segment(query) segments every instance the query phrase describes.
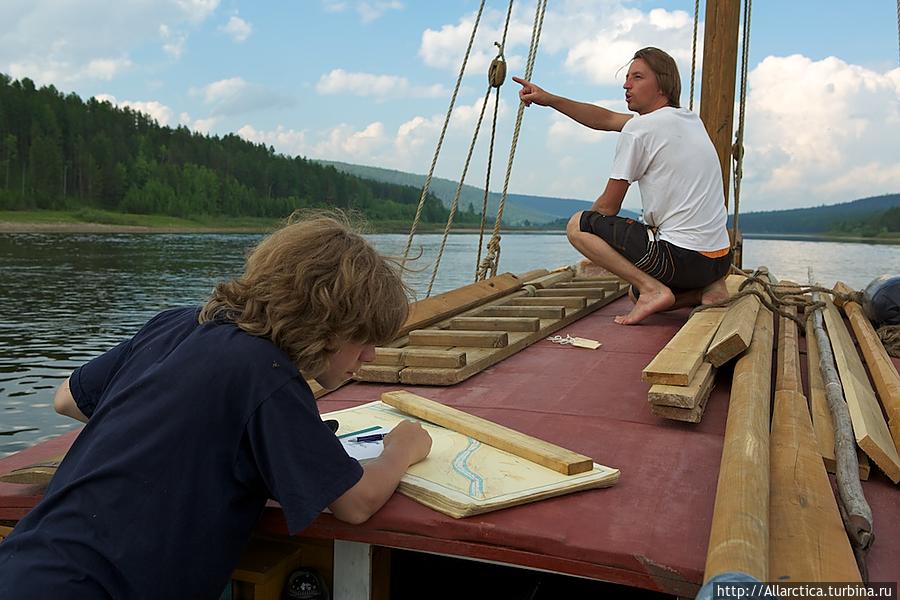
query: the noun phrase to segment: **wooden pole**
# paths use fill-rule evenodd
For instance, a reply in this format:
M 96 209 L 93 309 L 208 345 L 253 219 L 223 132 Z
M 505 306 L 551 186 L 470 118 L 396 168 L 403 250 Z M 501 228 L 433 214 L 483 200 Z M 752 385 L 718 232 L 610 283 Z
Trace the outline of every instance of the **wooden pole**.
M 732 139 L 737 57 L 738 51 L 738 34 L 740 22 L 740 0 L 717 0 L 706 3 L 701 88 L 700 116 L 716 149 L 721 165 L 726 208 L 728 204 L 730 175 L 732 159 Z
M 773 316 L 767 308 L 759 308 L 752 342 L 746 353 L 738 360 L 734 368 L 725 434 L 704 576 L 705 582 L 723 572 L 738 571 L 751 575 L 761 581 L 768 581 L 769 539 L 769 430 L 773 333 Z
M 861 549 L 868 548 L 873 540 L 873 521 L 872 512 L 865 498 L 859 479 L 859 465 L 856 453 L 856 446 L 848 409 L 844 396 L 829 338 L 825 331 L 822 308 L 813 311 L 813 324 L 815 339 L 820 357 L 820 367 L 825 385 L 826 396 L 835 426 L 835 444 L 836 478 L 840 499 L 847 516 L 845 524 L 854 546 Z M 821 293 L 813 291 L 813 301 L 821 301 Z M 811 269 L 809 269 L 809 283 L 815 286 L 815 280 Z

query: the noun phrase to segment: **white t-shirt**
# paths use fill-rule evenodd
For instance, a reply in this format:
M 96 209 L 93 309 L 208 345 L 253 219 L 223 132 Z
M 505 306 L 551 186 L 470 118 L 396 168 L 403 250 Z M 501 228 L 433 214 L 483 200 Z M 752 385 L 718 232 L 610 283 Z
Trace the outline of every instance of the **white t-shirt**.
M 619 139 L 610 178 L 638 182 L 642 200 L 644 222 L 658 229 L 658 238 L 685 249 L 710 252 L 728 248 L 730 244 L 727 232 L 727 214 L 724 202 L 723 182 L 717 154 L 701 120 L 694 112 L 683 108 L 665 107 L 643 115 L 636 115 L 625 123 Z

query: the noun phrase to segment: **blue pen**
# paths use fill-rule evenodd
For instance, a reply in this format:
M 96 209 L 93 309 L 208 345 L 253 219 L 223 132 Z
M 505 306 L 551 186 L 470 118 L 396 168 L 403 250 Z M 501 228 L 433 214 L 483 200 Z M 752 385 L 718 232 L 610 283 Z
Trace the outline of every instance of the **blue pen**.
M 377 433 L 379 434 L 374 434 L 359 436 L 348 441 L 359 443 L 370 442 L 382 441 L 386 434 L 384 433 Z

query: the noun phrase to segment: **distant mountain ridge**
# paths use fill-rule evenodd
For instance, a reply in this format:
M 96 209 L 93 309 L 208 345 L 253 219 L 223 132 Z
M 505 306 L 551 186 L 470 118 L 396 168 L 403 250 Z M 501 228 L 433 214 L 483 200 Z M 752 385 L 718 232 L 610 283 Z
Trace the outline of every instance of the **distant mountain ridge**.
M 900 194 L 889 194 L 879 196 L 869 197 L 833 205 L 823 205 L 815 207 L 774 211 L 740 213 L 739 226 L 743 233 L 778 234 L 814 234 L 837 230 L 844 222 L 855 221 L 879 214 L 900 206 Z M 729 215 L 728 226 L 732 227 L 733 217 Z
M 576 212 L 589 209 L 592 202 L 581 200 L 508 193 L 503 218 L 505 224 L 516 226 L 545 225 L 570 217 Z M 421 188 L 424 184 L 425 176 L 394 170 L 334 161 L 317 160 L 322 164 L 331 166 L 340 171 L 363 178 L 388 183 L 413 186 Z M 451 205 L 459 182 L 433 176 L 429 190 L 447 206 Z M 464 183 L 460 196 L 460 206 L 466 208 L 471 204 L 475 212 L 480 214 L 484 195 L 483 189 Z M 500 193 L 490 192 L 488 199 L 488 215 L 491 219 L 496 212 L 500 197 Z M 620 214 L 625 217 L 638 218 L 637 213 L 623 209 Z

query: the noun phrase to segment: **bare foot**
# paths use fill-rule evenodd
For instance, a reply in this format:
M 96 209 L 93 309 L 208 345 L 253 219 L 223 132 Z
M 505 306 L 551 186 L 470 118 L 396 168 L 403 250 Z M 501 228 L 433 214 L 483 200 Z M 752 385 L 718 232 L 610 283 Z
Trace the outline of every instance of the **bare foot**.
M 655 313 L 667 310 L 675 301 L 675 297 L 671 290 L 667 287 L 661 286 L 658 290 L 641 293 L 633 309 L 626 315 L 620 315 L 614 318 L 616 323 L 626 325 L 632 325 Z
M 726 300 L 730 297 L 725 282 L 725 278 L 722 278 L 703 289 L 701 297 L 701 304 L 706 305 L 721 302 Z

